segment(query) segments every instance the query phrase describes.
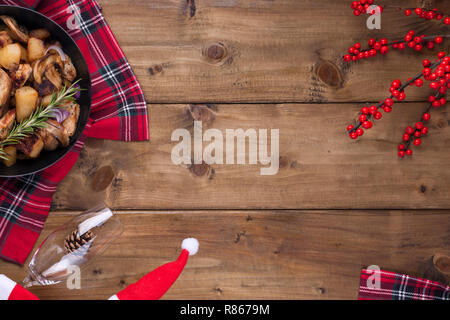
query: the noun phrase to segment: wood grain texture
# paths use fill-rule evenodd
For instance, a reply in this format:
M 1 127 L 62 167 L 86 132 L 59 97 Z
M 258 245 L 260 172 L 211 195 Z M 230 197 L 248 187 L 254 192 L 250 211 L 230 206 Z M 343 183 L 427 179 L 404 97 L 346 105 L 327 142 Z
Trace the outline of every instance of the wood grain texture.
M 395 78 L 406 80 L 421 70 L 421 59 L 435 56 L 437 50 L 418 53 L 406 51 L 402 53 L 394 52 L 385 57 L 381 57 L 355 64 L 343 64 L 341 58 L 350 46 L 357 42 L 365 44 L 370 37 L 400 39 L 411 29 L 428 35 L 448 33 L 442 23 L 433 24 L 417 17 L 406 17 L 394 6 L 413 7 L 421 4 L 412 0 L 397 1 L 384 11 L 381 30 L 369 31 L 366 26 L 366 17 L 354 17 L 349 5 L 350 1 L 317 0 L 209 0 L 197 1 L 175 0 L 100 0 L 104 15 L 126 54 L 143 87 L 148 101 L 153 103 L 258 102 L 319 102 L 378 101 L 387 95 L 390 83 Z M 408 97 L 411 101 L 426 98 L 428 90 L 409 90 Z M 450 11 L 450 4 L 444 0 L 427 1 L 430 6 Z
M 353 142 L 346 136 L 345 129 L 350 120 L 354 118 L 361 106 L 357 104 L 326 104 L 296 105 L 292 104 L 238 105 L 152 105 L 150 109 L 151 142 L 129 143 L 89 140 L 76 166 L 59 187 L 54 199 L 54 208 L 60 210 L 87 208 L 95 202 L 101 200 L 116 209 L 314 209 L 423 208 L 450 208 L 449 190 L 450 178 L 447 150 L 450 144 L 449 112 L 445 109 L 434 111 L 429 136 L 425 138 L 422 146 L 414 148 L 415 156 L 411 159 L 399 160 L 396 154 L 396 145 L 400 142 L 404 128 L 416 121 L 424 107 L 424 103 L 400 104 L 359 141 Z M 194 119 L 203 120 L 204 128 L 216 128 L 225 134 L 225 129 L 280 128 L 280 171 L 274 176 L 260 176 L 261 165 L 239 165 L 181 166 L 174 165 L 171 160 L 172 149 L 178 142 L 171 142 L 172 132 L 178 128 L 185 128 L 192 132 Z
M 182 275 L 165 297 L 169 299 L 356 299 L 358 290 L 360 269 L 369 265 L 377 264 L 383 269 L 403 272 L 415 276 L 430 276 L 433 256 L 438 253 L 449 255 L 450 223 L 450 211 L 277 211 L 197 211 L 193 212 L 120 212 L 119 218 L 125 226 L 125 233 L 100 257 L 82 272 L 81 290 L 67 290 L 64 283 L 54 287 L 32 288 L 33 292 L 43 299 L 105 299 L 127 285 L 136 281 L 147 272 L 177 257 L 182 239 L 189 236 L 199 237 L 200 245 L 199 253 L 190 259 Z M 38 243 L 52 230 L 70 218 L 66 213 L 51 213 L 45 230 Z M 25 275 L 25 269 L 0 261 L 0 269 L 19 282 Z
M 318 0 L 99 0 L 106 18 L 143 86 L 149 106 L 151 142 L 127 143 L 89 139 L 74 169 L 59 187 L 54 197 L 53 210 L 37 245 L 53 230 L 73 216 L 75 212 L 103 201 L 117 211 L 126 231 L 106 252 L 83 271 L 82 290 L 69 290 L 62 284 L 53 287 L 33 288 L 33 292 L 43 299 L 105 299 L 160 265 L 176 258 L 180 251 L 180 243 L 185 237 L 194 236 L 200 240 L 200 253 L 191 259 L 180 278 L 164 298 L 169 299 L 356 299 L 361 267 L 376 264 L 385 269 L 448 283 L 448 260 L 450 244 L 450 212 L 450 208 L 448 159 L 450 143 L 449 113 L 446 109 L 433 112 L 430 133 L 420 148 L 414 148 L 415 158 L 399 161 L 395 150 L 405 127 L 415 122 L 423 109 L 424 103 L 401 103 L 358 142 L 347 139 L 345 129 L 365 101 L 378 101 L 386 96 L 393 78 L 406 79 L 421 70 L 420 61 L 436 52 L 397 53 L 352 65 L 344 65 L 340 59 L 350 45 L 375 37 L 401 38 L 410 28 L 425 34 L 442 33 L 442 24 L 428 24 L 422 19 L 403 17 L 388 7 L 379 31 L 367 31 L 364 17 L 353 17 L 348 1 Z M 260 176 L 260 165 L 218 165 L 176 166 L 171 161 L 173 129 L 185 128 L 192 132 L 194 120 L 202 120 L 206 129 L 280 129 L 280 172 L 274 176 Z M 0 260 L 0 270 L 18 282 L 25 277 L 26 269 Z M 426 89 L 409 88 L 408 99 L 423 100 L 429 93 Z M 450 2 L 443 0 L 430 0 L 427 4 L 450 11 Z M 424 1 L 402 0 L 394 4 L 406 7 L 421 6 Z

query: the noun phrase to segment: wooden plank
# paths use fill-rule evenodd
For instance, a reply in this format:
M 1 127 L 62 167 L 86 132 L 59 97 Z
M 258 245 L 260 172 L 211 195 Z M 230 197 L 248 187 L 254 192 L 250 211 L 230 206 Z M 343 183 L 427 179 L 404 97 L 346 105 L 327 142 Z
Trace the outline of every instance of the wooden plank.
M 54 208 L 61 210 L 85 208 L 102 199 L 116 209 L 325 209 L 339 208 L 343 209 L 430 208 L 445 209 L 450 207 L 449 187 L 450 183 L 450 171 L 446 169 L 449 158 L 447 148 L 450 142 L 449 113 L 445 109 L 433 111 L 429 136 L 424 138 L 423 145 L 414 149 L 415 156 L 411 159 L 398 160 L 396 150 L 406 126 L 415 123 L 424 107 L 423 103 L 399 104 L 392 113 L 387 115 L 360 140 L 354 142 L 346 136 L 345 128 L 356 115 L 361 106 L 356 104 L 321 104 L 299 105 L 290 104 L 240 105 L 152 105 L 150 109 L 151 142 L 133 143 L 89 140 L 78 162 L 70 174 L 59 187 L 54 199 Z M 280 129 L 280 171 L 274 176 L 261 176 L 261 165 L 245 165 L 177 166 L 171 162 L 171 153 L 177 142 L 171 142 L 172 132 L 179 128 L 185 128 L 192 132 L 194 119 L 203 120 L 204 129 L 216 128 L 225 135 L 226 129 Z
M 164 299 L 356 299 L 358 290 L 360 269 L 365 266 L 376 264 L 385 269 L 433 279 L 432 257 L 437 254 L 449 256 L 450 222 L 450 211 L 218 211 L 198 211 L 194 212 L 121 212 L 119 217 L 125 226 L 125 233 L 82 273 L 81 290 L 67 290 L 65 284 L 43 288 L 31 288 L 42 299 L 105 299 L 125 286 L 136 281 L 147 272 L 177 257 L 180 251 L 179 247 L 183 237 L 194 236 L 201 242 L 198 255 L 191 258 L 180 279 L 166 295 Z M 53 230 L 70 218 L 67 214 L 53 212 L 38 243 Z M 0 270 L 19 282 L 25 277 L 25 269 L 5 262 L 0 262 Z
M 435 57 L 436 50 L 432 52 L 426 50 L 422 53 L 394 52 L 385 57 L 348 65 L 342 63 L 341 58 L 350 46 L 357 42 L 366 43 L 370 37 L 400 39 L 411 29 L 430 35 L 448 33 L 442 23 L 431 24 L 420 18 L 406 17 L 395 8 L 387 8 L 382 18 L 382 29 L 373 31 L 366 28 L 366 17 L 355 17 L 349 6 L 350 1 L 317 0 L 282 0 L 278 1 L 256 0 L 215 0 L 193 1 L 165 0 L 100 0 L 104 14 L 143 86 L 148 101 L 157 103 L 254 102 L 341 102 L 378 101 L 387 95 L 391 81 L 395 78 L 406 80 L 421 70 L 421 59 Z M 411 89 L 408 94 L 408 99 L 416 100 L 425 98 L 429 90 Z M 427 2 L 430 6 L 450 11 L 450 3 L 440 0 Z M 397 1 L 394 6 L 417 7 L 417 0 Z

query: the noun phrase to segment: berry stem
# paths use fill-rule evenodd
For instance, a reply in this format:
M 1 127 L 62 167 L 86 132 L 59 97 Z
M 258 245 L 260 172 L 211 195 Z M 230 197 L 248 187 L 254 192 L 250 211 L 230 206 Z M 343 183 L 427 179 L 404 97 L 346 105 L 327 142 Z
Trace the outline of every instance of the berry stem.
M 409 80 L 399 87 L 401 88 L 397 89 L 401 92 L 402 91 L 412 83 L 414 82 L 418 79 L 423 77 L 423 72 L 421 72 L 414 77 Z M 353 132 L 360 128 L 361 127 L 363 122 L 359 121 L 359 122 L 355 127 L 350 130 L 346 131 L 349 133 Z M 429 68 L 433 70 L 434 69 L 442 62 L 444 58 L 442 58 L 430 66 Z M 385 101 L 383 101 L 376 105 L 377 109 L 380 109 L 385 103 Z M 367 116 L 367 120 L 369 120 L 372 118 L 372 114 L 368 114 Z M 394 97 L 391 93 L 390 99 L 394 98 Z
M 411 134 L 410 138 L 405 145 L 405 150 L 409 149 L 410 146 L 413 141 L 415 140 L 414 135 L 416 132 L 420 131 L 422 131 L 416 128 L 415 129 L 413 133 L 414 134 Z M 423 120 L 424 115 L 430 111 L 432 107 L 432 102 L 430 102 L 425 110 L 422 114 L 421 120 Z M 441 95 L 439 92 L 439 90 L 437 90 L 434 95 L 435 98 L 437 99 L 441 97 Z

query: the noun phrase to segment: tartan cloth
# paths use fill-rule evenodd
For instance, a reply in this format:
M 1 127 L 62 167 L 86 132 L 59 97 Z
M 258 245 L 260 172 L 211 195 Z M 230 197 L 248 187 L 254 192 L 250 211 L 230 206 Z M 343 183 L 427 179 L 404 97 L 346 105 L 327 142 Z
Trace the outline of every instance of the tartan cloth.
M 29 176 L 7 179 L 0 179 L 0 257 L 12 262 L 23 264 L 31 251 L 40 234 L 49 212 L 52 199 L 58 185 L 69 172 L 75 163 L 87 137 L 127 141 L 138 141 L 149 140 L 148 118 L 145 100 L 142 90 L 128 62 L 101 13 L 101 8 L 96 1 L 78 0 L 0 0 L 0 4 L 17 5 L 37 10 L 59 24 L 66 29 L 79 46 L 87 62 L 92 82 L 92 109 L 86 129 L 80 139 L 68 154 L 60 161 L 44 171 Z M 74 8 L 79 11 L 79 28 L 67 28 L 74 20 Z
M 411 277 L 407 275 L 378 270 L 371 270 L 363 269 L 361 273 L 359 295 L 358 299 L 361 300 L 450 300 L 450 287 L 436 282 L 424 279 Z

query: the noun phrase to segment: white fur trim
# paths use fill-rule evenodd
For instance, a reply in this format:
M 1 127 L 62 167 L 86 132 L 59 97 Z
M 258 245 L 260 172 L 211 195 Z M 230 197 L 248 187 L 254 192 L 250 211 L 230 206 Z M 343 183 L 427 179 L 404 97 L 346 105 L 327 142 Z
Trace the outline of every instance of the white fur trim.
M 116 301 L 120 299 L 116 296 L 118 295 L 114 295 L 112 296 L 107 300 L 112 300 Z
M 188 250 L 190 256 L 191 256 L 195 255 L 198 251 L 199 247 L 199 243 L 197 239 L 193 238 L 188 238 L 182 241 L 182 249 L 184 249 Z
M 8 300 L 11 293 L 16 285 L 16 283 L 4 275 L 0 275 L 0 300 Z

